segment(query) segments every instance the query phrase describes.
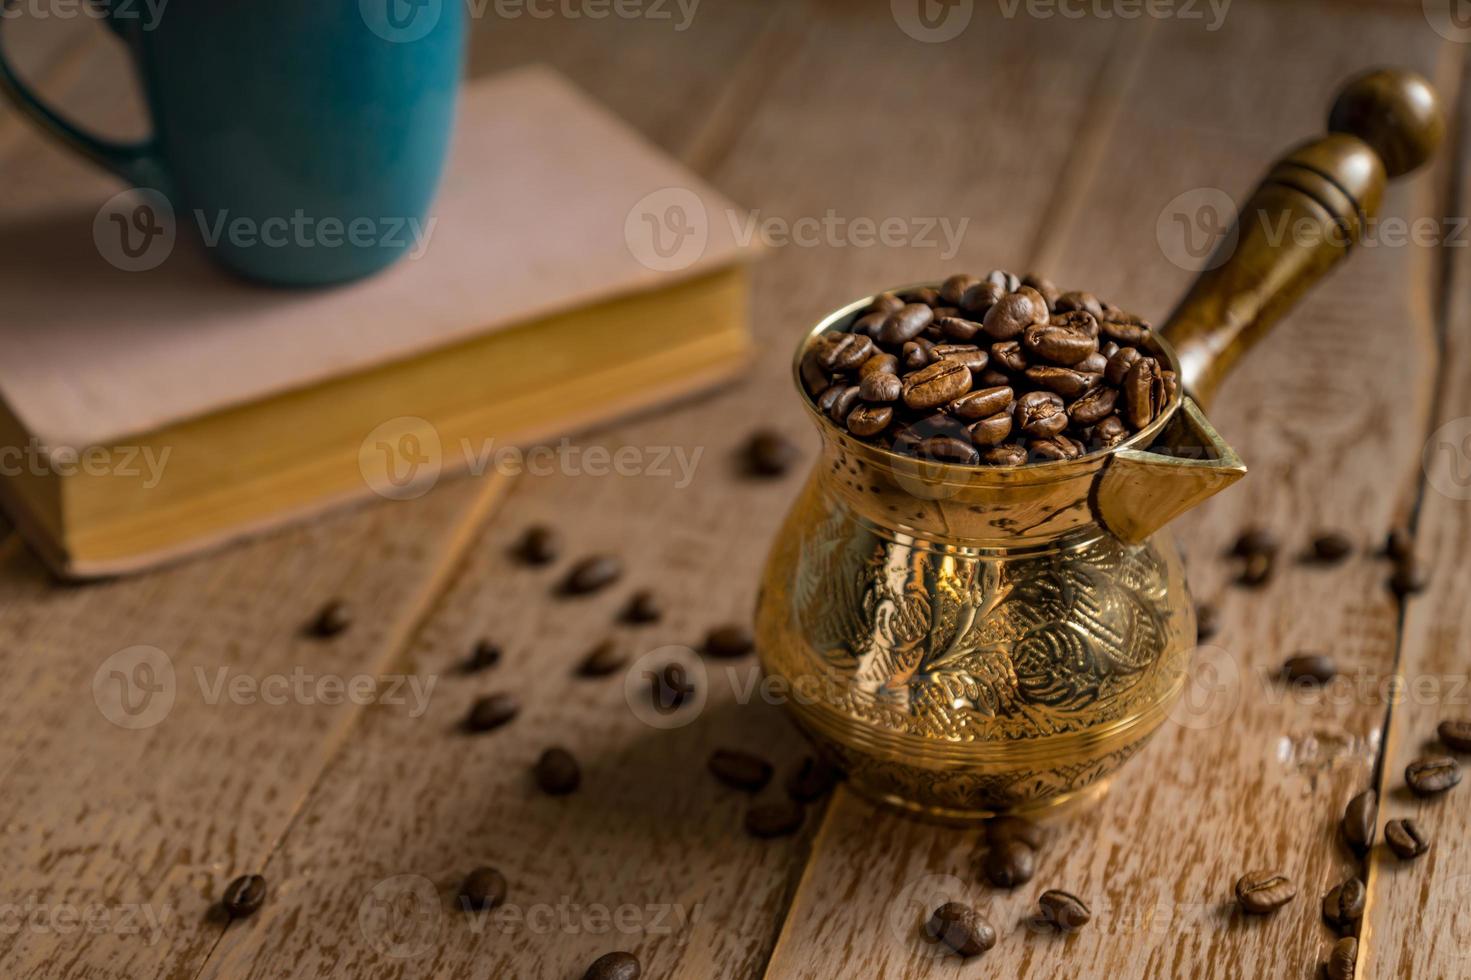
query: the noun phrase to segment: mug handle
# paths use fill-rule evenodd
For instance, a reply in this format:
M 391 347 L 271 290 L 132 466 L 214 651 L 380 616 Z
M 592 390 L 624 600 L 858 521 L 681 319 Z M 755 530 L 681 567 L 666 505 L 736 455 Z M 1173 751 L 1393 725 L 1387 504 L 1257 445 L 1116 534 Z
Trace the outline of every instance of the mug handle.
M 165 191 L 163 170 L 154 138 L 134 143 L 123 143 L 96 136 L 73 124 L 48 105 L 20 79 L 4 52 L 3 37 L 0 37 L 0 92 L 41 131 L 50 135 L 63 145 L 134 186 Z M 120 27 L 109 20 L 109 25 L 121 36 Z M 7 19 L 0 16 L 0 26 Z

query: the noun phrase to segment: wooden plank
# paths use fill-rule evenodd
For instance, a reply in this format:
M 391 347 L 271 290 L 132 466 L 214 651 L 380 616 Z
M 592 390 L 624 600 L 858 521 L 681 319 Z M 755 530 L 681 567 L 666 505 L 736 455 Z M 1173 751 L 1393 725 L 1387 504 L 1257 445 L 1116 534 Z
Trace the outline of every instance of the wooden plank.
M 1432 837 L 1431 849 L 1420 858 L 1404 862 L 1381 844 L 1370 854 L 1369 899 L 1364 921 L 1360 971 L 1366 977 L 1459 977 L 1471 972 L 1471 923 L 1466 919 L 1471 890 L 1471 813 L 1458 795 L 1468 791 L 1465 785 L 1438 799 L 1421 800 L 1405 790 L 1404 767 L 1418 757 L 1448 752 L 1435 736 L 1438 723 L 1446 718 L 1471 718 L 1466 651 L 1471 635 L 1471 612 L 1464 599 L 1468 572 L 1465 549 L 1471 533 L 1465 437 L 1471 433 L 1471 269 L 1463 233 L 1448 241 L 1445 325 L 1438 383 L 1439 396 L 1423 446 L 1426 465 L 1420 505 L 1414 524 L 1415 548 L 1431 578 L 1429 590 L 1407 602 L 1397 675 L 1403 685 L 1403 699 L 1389 707 L 1388 730 L 1378 785 L 1380 842 L 1384 824 L 1391 819 L 1411 817 Z M 1471 188 L 1465 167 L 1471 147 L 1471 109 L 1463 94 L 1459 124 L 1460 147 L 1448 147 L 1459 163 L 1452 200 L 1441 214 L 1464 214 Z
M 789 353 L 801 330 L 823 310 L 871 285 L 958 267 L 989 267 L 1030 236 L 1115 37 L 1114 27 L 1096 22 L 1057 29 L 1026 20 L 977 28 L 968 44 L 938 47 L 907 42 L 882 8 L 826 5 L 793 14 L 808 27 L 800 45 L 760 71 L 774 77 L 755 117 L 736 139 L 717 140 L 715 184 L 767 218 L 870 218 L 971 217 L 958 254 L 941 258 L 936 247 L 846 247 L 842 242 L 776 248 L 756 273 L 757 364 L 748 381 L 696 405 L 604 432 L 584 444 L 649 454 L 666 445 L 700 456 L 690 484 L 650 475 L 601 479 L 569 473 L 522 481 L 411 653 L 420 674 L 445 675 L 472 637 L 489 635 L 505 645 L 506 660 L 493 675 L 447 680 L 431 716 L 417 722 L 389 712 L 372 712 L 264 871 L 278 889 L 257 920 L 229 930 L 201 978 L 274 977 L 289 972 L 406 977 L 576 977 L 596 955 L 613 948 L 636 950 L 648 976 L 715 978 L 760 975 L 803 861 L 808 837 L 759 843 L 741 832 L 746 797 L 716 784 L 703 770 L 710 750 L 730 744 L 763 753 L 784 773 L 806 750 L 774 706 L 747 692 L 757 677 L 754 661 L 709 667 L 706 704 L 684 728 L 660 732 L 629 707 L 620 677 L 592 683 L 570 676 L 580 654 L 607 634 L 661 663 L 663 646 L 693 646 L 713 624 L 748 619 L 766 546 L 801 476 L 764 484 L 737 478 L 734 454 L 753 426 L 772 425 L 813 443 L 788 380 Z M 568 564 L 528 571 L 508 561 L 506 551 L 525 524 L 556 522 L 572 543 L 568 556 L 606 550 L 624 556 L 627 579 L 607 594 L 574 603 L 549 600 L 549 591 Z M 571 925 L 501 932 L 498 917 L 468 918 L 454 907 L 453 891 L 468 868 L 482 862 L 502 868 L 510 882 L 509 907 L 534 917 L 562 903 L 639 909 L 628 930 L 590 931 L 578 912 Z M 529 786 L 527 768 L 552 743 L 563 743 L 584 760 L 585 787 L 569 799 L 546 799 Z M 527 706 L 515 724 L 481 739 L 455 735 L 453 728 L 474 696 L 498 689 L 515 690 Z M 612 623 L 631 589 L 654 587 L 670 609 L 664 622 L 635 631 Z M 1025 143 L 994 139 L 995 132 L 1049 118 Z M 945 126 L 935 122 L 935 93 L 944 93 Z M 976 56 L 984 37 L 996 56 Z
M 1432 271 L 1414 249 L 1365 249 L 1248 359 L 1212 410 L 1212 419 L 1253 468 L 1244 484 L 1179 522 L 1196 592 L 1220 603 L 1224 630 L 1198 659 L 1220 673 L 1197 675 L 1196 710 L 1179 714 L 1119 776 L 1103 804 L 1057 820 L 1033 882 L 1008 893 L 989 888 L 978 873 L 978 833 L 931 827 L 888 815 L 843 792 L 832 803 L 767 976 L 776 977 L 985 975 L 1151 977 L 1310 976 L 1330 939 L 1317 911 L 1320 895 L 1356 867 L 1334 840 L 1334 821 L 1348 797 L 1368 784 L 1384 707 L 1350 699 L 1301 704 L 1272 680 L 1281 659 L 1301 648 L 1327 648 L 1347 670 L 1382 674 L 1392 666 L 1397 611 L 1382 585 L 1383 568 L 1364 558 L 1328 572 L 1287 562 L 1271 587 L 1258 593 L 1227 587 L 1229 567 L 1217 557 L 1241 527 L 1260 521 L 1276 531 L 1295 555 L 1316 526 L 1338 526 L 1375 539 L 1412 501 L 1426 400 L 1418 391 L 1434 360 L 1426 297 Z M 1364 36 L 1376 38 L 1376 58 L 1433 72 L 1441 43 L 1417 18 L 1364 8 L 1335 13 L 1336 27 L 1322 30 L 1324 9 L 1237 3 L 1220 33 L 1207 37 L 1179 22 L 1160 22 L 1079 207 L 1041 248 L 1055 281 L 1087 287 L 1127 307 L 1161 317 L 1190 278 L 1156 238 L 1157 220 L 1172 197 L 1202 186 L 1244 195 L 1277 153 L 1320 130 L 1334 83 L 1362 67 Z M 951 897 L 984 908 L 1002 938 L 977 967 L 937 958 L 915 936 L 921 916 Z M 1298 901 L 1271 919 L 1247 921 L 1233 911 L 1232 884 L 1246 869 L 1278 867 L 1299 883 Z M 1088 899 L 1096 918 L 1072 939 L 1034 931 L 1025 924 L 1042 889 L 1063 887 Z M 1392 193 L 1386 213 L 1404 216 L 1438 214 L 1427 197 L 1435 181 L 1422 177 L 1413 190 Z
M 367 707 L 333 685 L 363 676 L 399 685 L 407 637 L 437 596 L 507 479 L 447 482 L 419 500 L 371 505 L 155 574 L 83 587 L 56 586 L 14 540 L 0 559 L 0 678 L 16 696 L 0 706 L 0 862 L 4 899 L 37 918 L 18 930 L 0 930 L 0 975 L 37 978 L 196 977 L 224 928 L 213 908 L 231 877 L 264 867 L 305 797 Z M 22 193 L 37 210 L 80 187 L 105 198 L 111 182 L 32 136 L 8 155 L 6 193 Z M 157 724 L 133 732 L 112 723 L 121 706 L 106 699 L 114 669 L 140 685 L 173 680 L 174 704 Z M 110 65 L 82 64 L 67 97 L 92 113 L 126 115 L 126 94 L 109 81 Z M 352 631 L 328 644 L 304 639 L 297 631 L 325 600 L 345 598 L 357 612 Z M 751 43 L 766 13 L 708 17 L 729 34 L 721 57 L 710 56 L 703 70 L 715 77 Z M 706 122 L 684 113 L 646 111 L 645 120 L 672 142 L 698 140 Z M 417 715 L 437 691 L 404 683 L 382 710 Z M 680 42 L 652 30 L 625 35 L 623 49 L 631 54 Z M 169 658 L 147 675 L 134 654 L 108 658 L 135 645 L 155 646 Z M 165 701 L 145 699 L 137 686 L 132 706 L 145 712 Z M 583 72 L 581 81 L 597 92 L 597 79 Z M 92 694 L 94 682 L 105 689 L 101 703 Z M 445 656 L 463 656 L 470 639 Z

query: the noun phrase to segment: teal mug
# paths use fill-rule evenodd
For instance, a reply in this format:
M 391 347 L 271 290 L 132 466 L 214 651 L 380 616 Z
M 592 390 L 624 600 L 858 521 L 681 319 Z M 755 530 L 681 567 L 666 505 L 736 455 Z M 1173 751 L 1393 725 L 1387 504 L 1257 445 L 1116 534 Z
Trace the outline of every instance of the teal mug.
M 457 0 L 100 0 L 100 14 L 132 53 L 154 130 L 151 138 L 133 145 L 109 141 L 83 131 L 35 96 L 0 54 L 0 87 L 22 112 L 63 143 L 143 191 L 145 199 L 166 202 L 170 221 L 196 229 L 195 239 L 224 267 L 253 280 L 285 285 L 315 285 L 358 279 L 426 247 L 433 222 L 426 218 L 447 154 L 463 62 L 465 11 Z M 120 234 L 132 232 L 119 215 Z

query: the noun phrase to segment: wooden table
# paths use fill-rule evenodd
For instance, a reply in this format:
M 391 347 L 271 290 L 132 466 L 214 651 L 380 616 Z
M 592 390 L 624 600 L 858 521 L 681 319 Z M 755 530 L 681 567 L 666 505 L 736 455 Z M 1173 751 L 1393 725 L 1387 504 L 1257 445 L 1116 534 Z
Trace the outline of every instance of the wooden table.
M 635 950 L 650 977 L 1310 977 L 1334 938 L 1317 913 L 1321 894 L 1355 872 L 1368 880 L 1361 977 L 1471 976 L 1471 789 L 1428 803 L 1404 795 L 1401 772 L 1446 715 L 1469 715 L 1471 506 L 1464 500 L 1460 427 L 1426 439 L 1471 414 L 1471 252 L 1464 220 L 1445 223 L 1446 247 L 1385 244 L 1364 249 L 1245 362 L 1211 415 L 1253 469 L 1250 479 L 1179 522 L 1197 594 L 1219 605 L 1224 625 L 1196 679 L 1212 710 L 1162 730 L 1100 804 L 1057 825 L 1034 883 L 1007 894 L 987 888 L 976 871 L 977 833 L 902 820 L 840 790 L 791 838 L 761 843 L 740 831 L 745 801 L 703 772 L 713 747 L 743 745 L 790 769 L 805 751 L 779 709 L 751 692 L 755 663 L 710 671 L 710 700 L 692 725 L 660 731 L 630 712 L 621 683 L 576 681 L 569 666 L 607 635 L 636 652 L 696 642 L 710 626 L 748 616 L 766 545 L 801 476 L 761 484 L 737 477 L 735 448 L 755 425 L 773 425 L 816 449 L 785 376 L 792 340 L 821 313 L 872 286 L 998 266 L 1039 270 L 1160 318 L 1191 277 L 1160 247 L 1156 221 L 1177 194 L 1218 187 L 1240 198 L 1275 154 L 1320 130 L 1335 84 L 1371 63 L 1416 67 L 1444 93 L 1453 127 L 1441 164 L 1392 191 L 1385 217 L 1433 219 L 1466 211 L 1465 47 L 1435 32 L 1418 2 L 1233 3 L 1216 31 L 1205 19 L 1039 18 L 981 2 L 957 39 L 927 44 L 905 36 L 882 1 L 760 4 L 703 0 L 685 31 L 675 18 L 479 18 L 470 67 L 476 74 L 546 60 L 760 217 L 969 218 L 960 246 L 861 247 L 847 240 L 772 248 L 755 273 L 754 320 L 761 348 L 750 380 L 715 395 L 580 437 L 583 444 L 701 450 L 694 481 L 568 475 L 453 482 L 416 501 L 376 503 L 155 574 L 83 587 L 57 586 L 15 539 L 0 554 L 0 976 L 42 978 L 575 977 L 602 951 Z M 111 43 L 94 24 L 50 28 L 22 57 L 50 94 L 115 128 L 135 119 Z M 110 654 L 140 643 L 165 651 L 174 666 L 175 702 L 157 724 L 129 731 L 101 716 L 91 686 Z M 1265 523 L 1295 552 L 1318 526 L 1350 530 L 1362 553 L 1331 571 L 1290 562 L 1264 591 L 1235 588 L 1220 553 L 1244 524 Z M 619 552 L 630 568 L 618 589 L 574 603 L 548 597 L 562 566 L 525 570 L 506 551 L 531 522 L 561 525 L 574 553 Z M 1435 837 L 1428 855 L 1404 864 L 1377 848 L 1363 864 L 1337 844 L 1334 825 L 1345 801 L 1370 785 L 1386 800 L 1380 819 L 1414 813 Z M 979 962 L 937 957 L 913 940 L 916 917 L 945 888 L 986 907 L 1002 938 Z M 113 186 L 0 116 L 1 193 L 41 203 L 58 180 Z M 364 676 L 433 682 L 426 705 L 404 688 L 391 704 L 326 703 L 310 691 L 265 704 L 216 685 Z M 1430 591 L 1399 605 L 1372 551 L 1389 528 L 1406 522 L 1432 572 Z M 1286 655 L 1327 649 L 1356 680 L 1346 696 L 1290 696 L 1270 676 Z M 1274 917 L 1247 921 L 1231 910 L 1234 878 L 1258 865 L 1282 869 L 1299 883 L 1298 900 Z M 1065 886 L 1092 901 L 1095 921 L 1069 939 L 1022 925 L 1039 890 Z M 516 919 L 461 914 L 452 898 L 464 871 L 481 863 L 504 870 Z M 571 798 L 549 799 L 530 786 L 529 764 L 554 741 L 583 758 L 584 788 Z M 470 739 L 454 730 L 472 698 L 497 689 L 520 694 L 522 717 L 496 735 Z M 254 918 L 227 925 L 214 909 L 226 882 L 248 871 L 266 875 L 271 898 Z M 302 639 L 298 627 L 334 596 L 357 610 L 353 628 L 331 643 Z M 636 629 L 612 623 L 634 587 L 654 587 L 669 608 L 662 623 Z M 505 647 L 501 666 L 470 677 L 456 668 L 480 637 Z M 1408 682 L 1396 704 L 1384 694 L 1391 677 Z

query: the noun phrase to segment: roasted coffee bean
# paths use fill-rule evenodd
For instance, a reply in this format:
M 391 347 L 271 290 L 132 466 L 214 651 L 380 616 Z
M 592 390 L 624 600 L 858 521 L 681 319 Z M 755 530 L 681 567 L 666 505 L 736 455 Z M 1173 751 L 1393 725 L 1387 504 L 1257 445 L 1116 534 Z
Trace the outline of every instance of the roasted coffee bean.
M 947 902 L 936 909 L 924 925 L 924 936 L 931 942 L 941 943 L 962 957 L 970 957 L 978 955 L 993 947 L 997 940 L 995 929 L 976 910 L 960 902 Z
M 522 561 L 531 565 L 544 565 L 554 562 L 559 556 L 561 551 L 560 538 L 557 532 L 551 528 L 543 525 L 533 525 L 526 530 L 517 545 L 516 552 Z
M 1046 302 L 1037 291 L 1029 287 L 1021 287 L 998 300 L 987 312 L 983 320 L 983 330 L 994 340 L 1010 340 L 1018 338 L 1028 326 L 1047 322 L 1050 316 Z
M 1246 558 L 1238 582 L 1246 587 L 1259 588 L 1265 586 L 1271 579 L 1275 571 L 1275 556 L 1271 553 L 1254 553 Z
M 719 659 L 733 659 L 748 655 L 754 648 L 754 642 L 750 629 L 742 624 L 729 624 L 710 630 L 705 638 L 703 650 L 706 655 Z
M 1122 385 L 1129 371 L 1144 356 L 1134 347 L 1123 347 L 1112 356 L 1108 360 L 1104 373 L 1105 380 L 1110 384 L 1116 386 Z
M 502 655 L 501 647 L 487 640 L 483 639 L 477 642 L 469 658 L 465 661 L 463 669 L 465 673 L 474 673 L 494 667 L 500 662 Z
M 1039 897 L 1040 919 L 1062 931 L 1072 931 L 1087 923 L 1091 917 L 1091 910 L 1080 898 L 1065 891 L 1050 888 Z
M 763 477 L 775 477 L 786 473 L 800 457 L 800 450 L 790 439 L 776 431 L 762 429 L 753 433 L 746 442 L 743 452 L 747 470 L 750 474 Z
M 936 323 L 942 334 L 949 340 L 957 342 L 970 342 L 981 330 L 981 324 L 974 321 L 957 316 L 948 316 L 937 319 Z
M 970 288 L 981 281 L 975 277 L 967 274 L 960 273 L 951 276 L 944 280 L 939 291 L 941 301 L 949 306 L 956 307 L 960 305 L 965 294 Z
M 1020 342 L 1012 340 L 993 343 L 990 348 L 991 363 L 1008 372 L 1019 374 L 1025 372 L 1029 364 Z
M 848 332 L 825 333 L 818 337 L 813 348 L 817 353 L 818 363 L 825 369 L 832 371 L 844 371 L 855 370 L 870 357 L 877 352 L 873 340 L 867 336 Z
M 946 409 L 951 414 L 960 419 L 972 421 L 988 418 L 998 413 L 1010 411 L 1014 398 L 1013 390 L 1008 386 L 995 386 L 969 392 L 949 404 Z
M 903 377 L 902 396 L 906 405 L 912 409 L 924 409 L 935 408 L 953 400 L 970 390 L 972 383 L 971 371 L 963 361 L 942 359 Z
M 738 750 L 720 749 L 713 753 L 708 762 L 709 771 L 729 787 L 756 793 L 768 784 L 774 772 L 771 764 L 758 756 Z
M 1009 293 L 1017 291 L 1021 286 L 1021 280 L 1014 274 L 1006 270 L 994 269 L 987 273 L 984 279 L 995 284 Z
M 1365 854 L 1372 846 L 1375 838 L 1377 825 L 1377 792 L 1373 789 L 1368 789 L 1358 794 L 1350 800 L 1345 809 L 1340 825 L 1345 840 L 1358 854 Z
M 1033 877 L 1035 870 L 1035 858 L 1033 850 L 1024 842 L 1014 837 L 991 845 L 983 861 L 983 870 L 986 877 L 994 886 L 1005 888 L 1012 888 L 1026 883 Z
M 901 379 L 894 373 L 881 372 L 871 374 L 863 378 L 858 388 L 859 394 L 863 401 L 873 403 L 889 403 L 899 399 L 903 386 Z
M 1296 895 L 1296 888 L 1287 877 L 1271 871 L 1252 871 L 1242 876 L 1236 883 L 1235 892 L 1238 903 L 1244 911 L 1250 914 L 1266 914 L 1275 911 L 1290 902 Z
M 934 320 L 933 310 L 927 305 L 920 303 L 911 303 L 888 315 L 878 334 L 878 340 L 885 345 L 898 345 L 913 340 L 921 334 Z
M 1004 287 L 990 280 L 984 280 L 967 288 L 961 298 L 960 306 L 961 312 L 974 319 L 983 319 L 990 308 L 1007 293 Z
M 1235 540 L 1232 547 L 1232 554 L 1238 557 L 1246 558 L 1256 554 L 1270 554 L 1275 555 L 1279 549 L 1279 543 L 1277 537 L 1267 529 L 1259 527 L 1249 527 L 1241 532 Z
M 1363 915 L 1366 899 L 1366 890 L 1363 882 L 1356 877 L 1352 877 L 1330 890 L 1322 900 L 1322 914 L 1325 921 L 1330 925 L 1340 930 L 1351 928 Z
M 1285 661 L 1282 667 L 1282 675 L 1289 682 L 1316 685 L 1326 684 L 1337 675 L 1336 665 L 1330 656 L 1320 653 L 1300 653 Z
M 1471 752 L 1471 720 L 1458 719 L 1452 720 L 1447 719 L 1438 725 L 1437 733 L 1442 743 L 1452 750 L 1458 752 Z
M 1100 329 L 1102 335 L 1121 345 L 1139 346 L 1148 344 L 1150 332 L 1148 325 L 1133 315 L 1115 311 L 1106 311 L 1100 319 Z
M 868 437 L 876 435 L 888 427 L 893 417 L 893 409 L 886 405 L 859 405 L 848 414 L 845 423 L 849 431 L 860 437 Z
M 1338 532 L 1324 532 L 1315 535 L 1312 541 L 1312 552 L 1315 560 L 1324 564 L 1335 564 L 1342 561 L 1353 552 L 1353 541 L 1347 536 Z
M 1015 420 L 1018 427 L 1028 435 L 1041 438 L 1055 435 L 1063 431 L 1068 421 L 1062 397 L 1050 391 L 1033 391 L 1019 397 L 1015 403 Z
M 860 388 L 856 385 L 852 385 L 841 388 L 842 389 L 829 408 L 829 415 L 835 422 L 844 423 L 847 416 L 860 401 Z
M 885 353 L 880 353 L 872 356 L 859 367 L 859 375 L 860 383 L 872 375 L 878 374 L 885 375 L 896 375 L 899 369 L 899 360 L 893 354 Z
M 1112 447 L 1126 440 L 1130 434 L 1129 430 L 1122 420 L 1115 415 L 1110 415 L 1099 421 L 1094 428 L 1094 434 L 1100 445 L 1107 447 Z
M 307 632 L 310 636 L 321 639 L 332 638 L 346 631 L 351 625 L 351 616 L 346 604 L 340 600 L 331 600 L 321 608 L 308 626 Z
M 1089 374 L 1072 369 L 1053 365 L 1032 366 L 1025 371 L 1026 378 L 1039 388 L 1059 394 L 1067 398 L 1076 398 L 1094 388 L 1103 378 L 1099 375 Z
M 1417 559 L 1412 556 L 1399 561 L 1390 579 L 1390 587 L 1394 594 L 1402 599 L 1422 592 L 1428 587 L 1428 576 Z
M 905 305 L 905 301 L 889 291 L 875 295 L 866 312 L 872 313 L 876 312 L 886 314 L 899 310 Z
M 541 790 L 549 795 L 557 796 L 570 794 L 579 787 L 581 776 L 580 768 L 575 758 L 566 750 L 560 747 L 553 747 L 544 751 L 538 760 L 534 770 L 535 779 Z
M 663 714 L 669 714 L 683 706 L 695 693 L 695 687 L 688 677 L 684 666 L 678 662 L 671 662 L 650 676 L 650 688 L 651 702 L 655 709 Z
M 581 560 L 570 569 L 562 584 L 562 593 L 569 595 L 583 595 L 601 590 L 621 577 L 623 569 L 621 561 L 612 555 L 594 555 Z
M 921 458 L 947 464 L 968 465 L 976 463 L 979 459 L 979 454 L 976 448 L 969 440 L 953 436 L 937 435 L 924 438 L 913 453 Z
M 811 803 L 830 793 L 841 775 L 839 771 L 822 759 L 809 756 L 805 758 L 787 779 L 786 788 L 788 795 L 797 803 Z
M 985 826 L 988 844 L 994 846 L 1011 841 L 1018 841 L 1034 850 L 1040 848 L 1045 838 L 1044 830 L 1040 825 L 1021 817 L 1007 815 L 994 817 L 986 821 Z
M 1215 606 L 1207 603 L 1196 603 L 1195 609 L 1197 624 L 1197 642 L 1206 642 L 1219 632 L 1219 615 Z
M 816 402 L 817 407 L 822 414 L 830 418 L 833 414 L 833 409 L 837 401 L 844 393 L 848 386 L 840 381 L 829 386 L 817 397 Z
M 1387 821 L 1384 832 L 1385 841 L 1392 852 L 1402 859 L 1410 859 L 1424 854 L 1430 846 L 1428 835 L 1413 818 L 1404 818 Z
M 1027 461 L 1027 451 L 1022 447 L 1014 443 L 1009 443 L 987 449 L 981 454 L 983 461 L 990 465 L 1007 466 L 1021 465 Z
M 1166 394 L 1158 363 L 1153 357 L 1142 357 L 1130 368 L 1121 386 L 1124 419 L 1136 430 L 1143 428 L 1165 408 Z
M 922 286 L 905 290 L 897 294 L 907 303 L 916 303 L 923 304 L 933 307 L 942 303 L 938 290 L 928 286 Z
M 872 339 L 877 337 L 889 314 L 881 312 L 872 312 L 862 316 L 855 321 L 849 329 L 850 333 Z M 816 358 L 813 363 L 818 363 Z
M 1108 358 L 1102 352 L 1096 351 L 1074 365 L 1075 369 L 1090 374 L 1103 375 L 1107 366 Z
M 624 952 L 612 952 L 599 957 L 584 973 L 582 980 L 638 980 L 642 975 L 642 968 L 639 960 L 631 954 Z
M 972 442 L 978 447 L 989 447 L 998 445 L 1010 435 L 1013 425 L 1013 415 L 1008 409 L 988 418 L 973 423 L 968 430 Z
M 655 593 L 649 590 L 640 590 L 631 596 L 621 615 L 621 619 L 626 623 L 633 624 L 647 624 L 657 622 L 663 617 L 663 607 Z
M 1082 444 L 1062 434 L 1054 436 L 1029 440 L 1028 449 L 1031 458 L 1048 461 L 1068 460 L 1080 458 L 1084 452 Z
M 818 359 L 814 350 L 809 349 L 803 356 L 800 362 L 799 372 L 804 388 L 814 399 L 829 387 L 831 383 L 828 372 L 818 363 Z
M 978 373 L 974 373 L 975 384 L 981 388 L 1004 387 L 1010 386 L 1012 379 L 1006 372 L 989 365 L 986 369 Z
M 1358 951 L 1358 940 L 1353 937 L 1344 937 L 1336 942 L 1330 951 L 1325 967 L 1326 980 L 1355 980 Z
M 1101 319 L 1104 313 L 1102 305 L 1096 296 L 1087 292 L 1072 291 L 1062 293 L 1054 303 L 1054 308 L 1061 312 L 1079 310 L 1088 312 L 1096 319 Z
M 974 373 L 982 371 L 986 368 L 989 357 L 987 352 L 972 344 L 936 344 L 931 350 L 931 356 L 937 360 L 952 360 L 961 362 Z
M 1399 562 L 1411 557 L 1413 553 L 1413 537 L 1406 527 L 1396 527 L 1389 532 L 1386 538 L 1384 555 L 1393 561 Z
M 1408 765 L 1405 771 L 1405 779 L 1410 788 L 1415 794 L 1423 797 L 1441 793 L 1457 785 L 1461 779 L 1459 764 L 1455 759 L 1447 756 L 1437 756 L 1418 759 Z
M 1023 344 L 1033 354 L 1056 365 L 1073 366 L 1097 352 L 1099 327 L 1092 315 L 1084 311 L 1073 311 L 1052 316 L 1047 324 L 1030 326 L 1023 334 Z
M 906 343 L 903 346 L 900 360 L 902 368 L 907 371 L 914 371 L 928 366 L 932 360 L 930 352 L 932 344 L 921 339 Z
M 267 896 L 267 885 L 264 877 L 255 873 L 238 877 L 228 884 L 221 898 L 221 907 L 230 919 L 244 918 L 254 914 L 261 908 Z
M 755 837 L 764 839 L 785 836 L 796 832 L 803 822 L 804 814 L 802 806 L 789 800 L 772 803 L 754 806 L 747 813 L 745 819 L 745 827 L 748 833 Z
M 627 659 L 613 639 L 605 639 L 590 649 L 584 656 L 578 666 L 577 673 L 581 677 L 594 678 L 608 676 L 622 669 L 626 665 Z
M 1118 396 L 1117 390 L 1109 387 L 1095 387 L 1080 396 L 1068 406 L 1068 414 L 1074 424 L 1089 425 L 1100 421 L 1113 413 Z
M 513 720 L 520 711 L 520 700 L 508 693 L 497 693 L 478 698 L 472 705 L 463 722 L 464 727 L 468 732 L 477 733 L 488 732 L 499 728 Z
M 1050 308 L 1056 303 L 1060 296 L 1060 291 L 1053 282 L 1044 277 L 1032 274 L 1021 277 L 1020 284 L 1034 289 L 1039 293 Z

